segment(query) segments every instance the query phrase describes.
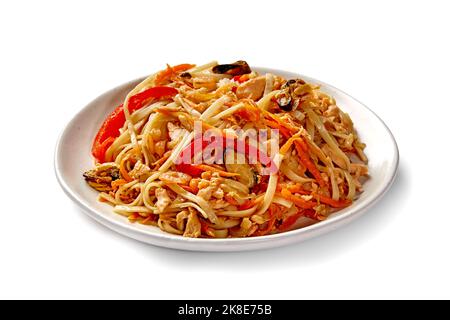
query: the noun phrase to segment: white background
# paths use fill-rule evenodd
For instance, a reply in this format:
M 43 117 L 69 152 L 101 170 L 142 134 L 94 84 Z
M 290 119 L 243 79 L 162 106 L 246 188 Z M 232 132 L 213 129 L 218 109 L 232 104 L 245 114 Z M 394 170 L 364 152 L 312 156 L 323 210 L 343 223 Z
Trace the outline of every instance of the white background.
M 446 1 L 304 1 L 150 1 L 27 1 L 2 1 L 0 5 L 0 88 L 1 92 L 0 223 L 0 298 L 255 298 L 450 298 L 449 146 L 447 140 L 449 133 L 450 11 Z M 57 184 L 53 170 L 53 154 L 57 136 L 74 114 L 96 96 L 114 86 L 162 68 L 165 63 L 204 63 L 214 59 L 225 62 L 243 59 L 254 65 L 290 70 L 312 76 L 334 85 L 362 101 L 382 117 L 393 132 L 399 145 L 401 160 L 398 178 L 385 198 L 365 215 L 345 228 L 300 244 L 277 249 L 242 253 L 192 253 L 153 247 L 115 234 L 87 217 L 68 199 Z

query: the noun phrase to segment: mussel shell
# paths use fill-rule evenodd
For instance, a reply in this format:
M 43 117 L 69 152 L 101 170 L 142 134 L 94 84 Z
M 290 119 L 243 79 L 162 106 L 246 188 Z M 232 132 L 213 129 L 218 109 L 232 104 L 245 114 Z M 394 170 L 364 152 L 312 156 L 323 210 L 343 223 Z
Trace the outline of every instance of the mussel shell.
M 245 61 L 240 60 L 230 64 L 222 64 L 214 66 L 212 70 L 215 73 L 221 74 L 225 74 L 234 75 L 232 76 L 247 74 L 251 72 L 251 70 L 249 66 Z

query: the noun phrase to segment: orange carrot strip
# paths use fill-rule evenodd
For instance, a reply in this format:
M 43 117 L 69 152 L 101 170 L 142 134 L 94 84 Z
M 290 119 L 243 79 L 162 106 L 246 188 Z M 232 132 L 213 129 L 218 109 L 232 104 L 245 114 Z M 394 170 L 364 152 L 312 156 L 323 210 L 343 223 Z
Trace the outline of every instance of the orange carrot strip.
M 298 196 L 293 195 L 288 189 L 284 188 L 281 191 L 281 196 L 286 199 L 291 201 L 296 205 L 302 208 L 306 209 L 310 209 L 317 205 L 317 202 L 316 202 L 309 200 L 308 201 Z
M 271 205 L 268 210 L 269 214 L 269 220 L 265 229 L 259 230 L 257 231 L 255 235 L 262 236 L 267 234 L 272 231 L 273 228 L 275 224 L 277 216 L 276 213 L 277 210 Z
M 302 138 L 298 138 L 300 139 L 297 139 L 297 143 L 299 144 L 301 148 L 304 152 L 308 152 L 309 151 L 309 147 L 308 146 Z
M 170 150 L 166 152 L 162 157 L 162 158 L 159 159 L 151 164 L 152 166 L 159 165 L 164 162 L 170 157 L 172 150 Z
M 301 163 L 308 169 L 318 182 L 321 187 L 328 187 L 328 185 L 322 177 L 319 170 L 311 160 L 309 154 L 309 148 L 305 141 L 301 138 L 295 138 L 295 144 Z M 281 133 L 286 137 L 292 137 L 299 129 L 285 122 L 281 119 L 275 115 L 267 111 L 264 114 L 275 121 L 266 120 L 266 122 L 269 126 L 274 127 L 274 121 Z
M 288 186 L 287 189 L 292 192 L 299 193 L 305 195 L 311 195 L 322 203 L 330 205 L 331 207 L 338 208 L 343 208 L 348 206 L 353 202 L 349 199 L 335 200 L 331 198 L 320 194 L 314 193 L 310 193 L 302 188 L 302 187 L 298 185 L 293 185 L 295 186 Z
M 123 179 L 118 179 L 111 182 L 111 187 L 114 189 L 123 185 L 127 183 L 127 181 Z
M 285 121 L 284 121 L 279 117 L 272 113 L 268 111 L 264 111 L 264 115 L 266 116 L 266 122 L 268 117 L 274 121 L 281 127 L 286 129 L 290 134 L 291 135 L 297 133 L 299 130 L 299 128 L 292 125 L 291 125 Z
M 185 71 L 195 66 L 196 65 L 188 64 L 181 64 L 172 67 L 168 65 L 167 64 L 167 68 L 157 73 L 156 77 L 155 78 L 155 84 L 157 85 L 167 80 L 172 76 L 177 73 Z
M 295 139 L 295 138 L 290 137 L 292 138 L 289 138 L 285 144 L 281 147 L 279 151 L 281 153 L 279 154 L 285 155 L 292 145 L 294 143 Z
M 301 163 L 308 169 L 318 182 L 321 187 L 327 187 L 327 184 L 320 174 L 320 172 L 315 165 L 311 160 L 308 153 L 304 151 L 301 144 L 298 139 L 295 142 L 295 144 Z
M 122 177 L 128 182 L 132 181 L 133 179 L 131 178 L 126 170 L 125 165 L 125 161 L 127 160 L 126 156 L 125 159 L 124 157 L 120 163 L 120 167 L 119 170 Z
M 292 135 L 289 130 L 282 126 L 281 126 L 275 121 L 265 119 L 265 124 L 274 129 L 278 129 L 282 135 L 286 138 L 288 138 L 292 136 Z

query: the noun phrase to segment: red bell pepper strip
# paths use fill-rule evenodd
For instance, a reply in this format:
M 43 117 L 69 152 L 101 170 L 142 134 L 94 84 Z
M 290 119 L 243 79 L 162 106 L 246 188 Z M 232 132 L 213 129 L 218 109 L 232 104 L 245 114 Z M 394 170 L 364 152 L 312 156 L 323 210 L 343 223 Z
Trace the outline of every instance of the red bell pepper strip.
M 130 98 L 128 104 L 128 109 L 130 114 L 139 109 L 143 107 L 146 102 L 151 99 L 160 99 L 168 97 L 174 97 L 178 92 L 178 90 L 172 87 L 162 86 L 154 87 L 150 88 L 131 97 Z
M 191 175 L 189 176 L 198 177 L 202 175 L 200 174 L 204 172 L 202 169 L 190 164 L 186 164 L 182 163 L 177 165 L 176 166 L 177 171 L 179 171 Z
M 95 148 L 93 146 L 92 151 L 92 153 L 99 163 L 101 163 L 105 162 L 105 159 L 104 159 L 106 151 L 112 144 L 115 140 L 115 139 L 116 138 L 111 136 L 107 138 L 102 142 Z
M 192 176 L 197 177 L 201 175 L 201 173 L 205 171 L 204 166 L 196 166 L 190 163 L 186 163 L 187 157 L 190 157 L 189 162 L 193 156 L 199 152 L 203 152 L 203 150 L 212 142 L 204 139 L 203 134 L 195 139 L 186 147 L 182 151 L 179 156 L 181 158 L 181 162 L 176 164 L 176 170 L 181 172 L 186 173 Z M 244 153 L 247 158 L 251 155 L 256 155 L 258 160 L 264 160 L 264 164 L 268 166 L 274 165 L 273 160 L 266 155 L 260 153 L 258 149 L 250 145 L 248 142 L 244 142 Z M 224 146 L 230 146 L 232 145 L 235 151 L 238 152 L 237 147 L 238 144 L 236 139 L 231 138 L 227 138 L 224 136 L 220 137 L 223 139 L 222 144 Z M 195 150 L 196 145 L 201 145 L 201 150 Z
M 125 116 L 123 112 L 123 107 L 124 106 L 120 105 L 107 117 L 98 131 L 93 143 L 91 151 L 93 155 L 98 162 L 102 163 L 104 162 L 105 148 L 103 144 L 106 140 L 113 141 L 115 137 L 119 136 L 119 130 L 123 125 L 125 121 Z
M 181 160 L 181 163 L 176 164 L 176 169 L 181 172 L 186 173 L 194 177 L 200 176 L 203 171 L 202 169 L 195 166 L 189 163 L 183 162 L 188 156 L 190 161 L 194 154 L 199 151 L 203 151 L 209 143 L 209 142 L 205 140 L 201 137 L 197 137 L 186 147 L 182 150 L 179 156 Z M 195 150 L 196 145 L 195 141 L 200 141 L 201 150 Z
M 123 108 L 123 105 L 120 105 L 106 118 L 96 135 L 91 150 L 92 154 L 99 163 L 103 163 L 105 160 L 105 155 L 106 151 L 120 133 L 118 129 L 122 128 L 125 122 L 125 116 Z M 129 98 L 128 109 L 130 114 L 141 108 L 151 99 L 160 99 L 168 97 L 172 97 L 178 93 L 177 89 L 170 87 L 160 86 L 162 87 L 156 87 L 150 88 Z

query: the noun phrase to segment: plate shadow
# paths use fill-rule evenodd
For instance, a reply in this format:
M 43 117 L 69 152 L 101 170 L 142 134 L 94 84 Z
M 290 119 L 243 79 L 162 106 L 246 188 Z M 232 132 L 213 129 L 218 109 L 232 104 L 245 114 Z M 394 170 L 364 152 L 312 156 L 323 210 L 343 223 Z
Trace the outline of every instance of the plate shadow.
M 139 253 L 146 255 L 151 259 L 156 259 L 167 264 L 168 268 L 180 269 L 180 266 L 187 268 L 204 269 L 222 271 L 241 270 L 244 265 L 246 269 L 261 270 L 298 265 L 304 266 L 324 263 L 335 257 L 344 253 L 352 247 L 360 246 L 376 235 L 381 233 L 392 221 L 392 216 L 401 214 L 405 202 L 409 195 L 411 182 L 409 169 L 404 163 L 400 163 L 396 179 L 390 189 L 382 199 L 364 214 L 354 221 L 343 227 L 321 236 L 299 243 L 277 248 L 243 252 L 196 252 L 162 248 L 142 243 L 114 232 L 99 223 L 92 223 L 92 219 L 90 218 L 74 205 L 86 221 L 100 232 L 111 237 L 116 237 L 129 242 Z

